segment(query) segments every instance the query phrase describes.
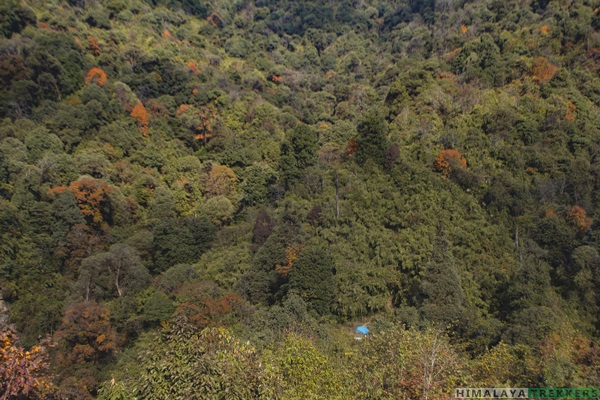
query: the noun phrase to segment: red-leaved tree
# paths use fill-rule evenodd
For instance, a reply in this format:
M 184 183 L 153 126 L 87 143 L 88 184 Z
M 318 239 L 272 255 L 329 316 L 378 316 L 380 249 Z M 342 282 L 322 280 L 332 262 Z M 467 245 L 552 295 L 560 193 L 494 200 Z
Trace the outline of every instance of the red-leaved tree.
M 48 371 L 49 368 L 48 357 L 46 350 L 47 342 L 42 342 L 40 345 L 34 346 L 28 351 L 18 345 L 19 339 L 16 331 L 13 326 L 4 324 L 0 329 L 0 397 L 4 400 L 21 398 L 34 399 L 39 399 L 44 398 L 54 390 Z

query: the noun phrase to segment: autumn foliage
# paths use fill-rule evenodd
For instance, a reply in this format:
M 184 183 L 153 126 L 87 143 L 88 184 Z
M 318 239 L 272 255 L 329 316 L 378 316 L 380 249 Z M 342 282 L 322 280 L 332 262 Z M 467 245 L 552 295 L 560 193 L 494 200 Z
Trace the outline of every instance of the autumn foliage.
M 226 166 L 219 165 L 213 167 L 210 172 L 205 187 L 205 193 L 207 197 L 212 197 L 222 195 L 228 197 L 236 195 L 236 186 L 238 179 L 232 169 Z
M 568 107 L 565 114 L 565 120 L 568 121 L 573 122 L 575 119 L 575 112 L 577 108 L 575 104 L 573 102 L 569 101 L 568 100 L 567 105 Z
M 91 220 L 95 224 L 103 222 L 102 210 L 108 201 L 107 195 L 114 189 L 104 182 L 93 179 L 82 179 L 73 182 L 69 187 L 61 186 L 49 189 L 48 194 L 56 194 L 68 190 L 74 194 L 81 212 L 85 217 Z
M 79 365 L 89 362 L 96 362 L 100 356 L 112 354 L 117 349 L 116 334 L 110 323 L 110 313 L 108 309 L 92 302 L 74 304 L 65 312 L 60 329 L 56 333 L 55 337 L 59 347 L 59 352 L 58 356 L 60 365 L 67 366 Z
M 4 325 L 0 330 L 0 395 L 2 399 L 7 399 L 26 398 L 31 399 L 44 398 L 53 388 L 48 371 L 49 367 L 48 358 L 46 351 L 46 341 L 40 345 L 34 346 L 28 351 L 18 345 L 18 337 L 16 331 L 12 325 Z
M 138 129 L 142 132 L 145 137 L 148 133 L 148 124 L 149 119 L 147 111 L 143 104 L 140 102 L 138 102 L 131 112 L 130 116 L 135 119 L 138 125 Z
M 452 170 L 462 168 L 466 168 L 467 163 L 466 159 L 462 157 L 460 153 L 456 150 L 452 149 L 445 149 L 447 150 L 442 150 L 436 158 L 434 163 L 436 170 L 440 172 L 447 178 L 448 178 Z
M 87 74 L 85 78 L 85 82 L 86 84 L 90 84 L 94 83 L 101 87 L 105 85 L 107 81 L 107 76 L 105 72 L 100 68 L 96 67 L 93 67 Z
M 190 323 L 199 328 L 230 325 L 236 318 L 236 313 L 242 306 L 243 301 L 239 295 L 232 293 L 220 293 L 220 290 L 207 282 L 198 282 L 200 283 L 186 284 L 181 286 L 177 292 L 177 298 L 180 303 L 175 312 L 176 317 L 185 317 Z
M 544 57 L 535 57 L 531 72 L 533 77 L 540 83 L 545 83 L 551 80 L 556 74 L 558 70 L 558 67 L 552 64 Z
M 350 139 L 350 140 L 347 145 L 347 153 L 348 157 L 352 157 L 352 155 L 358 151 L 358 146 L 356 142 L 355 138 Z
M 299 244 L 292 244 L 286 248 L 285 252 L 286 256 L 283 264 L 277 264 L 276 269 L 277 274 L 284 278 L 288 277 L 291 270 L 294 262 L 302 250 L 303 250 L 304 246 Z
M 592 223 L 592 218 L 588 217 L 586 211 L 581 206 L 575 205 L 568 211 L 567 216 L 570 221 L 575 225 L 580 232 L 587 231 L 591 227 Z
M 195 136 L 195 140 L 202 140 L 205 146 L 207 143 L 208 139 L 213 136 L 213 131 L 212 120 L 215 116 L 215 110 L 211 108 L 205 107 L 201 110 L 199 115 L 200 119 L 200 123 L 197 127 L 198 134 Z
M 88 47 L 94 56 L 96 56 L 100 55 L 100 49 L 98 40 L 96 37 L 90 36 L 92 37 L 88 37 Z
M 189 61 L 188 64 L 187 64 L 190 70 L 193 74 L 198 74 L 200 71 L 197 65 L 194 61 Z

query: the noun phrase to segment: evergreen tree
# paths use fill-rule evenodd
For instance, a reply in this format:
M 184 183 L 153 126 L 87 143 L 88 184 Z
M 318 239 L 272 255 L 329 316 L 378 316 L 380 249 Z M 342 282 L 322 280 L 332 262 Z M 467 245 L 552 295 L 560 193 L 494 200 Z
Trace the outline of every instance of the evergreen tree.
M 356 140 L 356 144 L 358 149 L 355 155 L 357 163 L 363 165 L 369 160 L 382 167 L 386 160 L 386 156 L 389 146 L 387 138 L 387 126 L 385 120 L 380 116 L 373 112 L 371 112 L 358 124 L 357 129 L 358 134 Z
M 305 124 L 300 124 L 288 132 L 288 137 L 281 147 L 281 154 L 280 167 L 284 184 L 288 188 L 302 176 L 306 168 L 316 163 L 317 159 L 318 139 L 314 130 Z
M 314 310 L 323 315 L 328 314 L 331 308 L 331 304 L 336 292 L 336 284 L 334 280 L 334 268 L 332 259 L 325 250 L 317 247 L 309 247 L 299 255 L 292 268 L 290 274 L 289 288 L 292 293 L 296 293 Z
M 463 321 L 466 316 L 466 299 L 454 261 L 451 249 L 451 244 L 445 236 L 445 234 L 439 234 L 434 241 L 433 251 L 422 278 L 420 292 L 422 298 L 421 303 L 421 311 L 423 318 L 427 321 L 431 321 L 443 324 L 456 324 Z

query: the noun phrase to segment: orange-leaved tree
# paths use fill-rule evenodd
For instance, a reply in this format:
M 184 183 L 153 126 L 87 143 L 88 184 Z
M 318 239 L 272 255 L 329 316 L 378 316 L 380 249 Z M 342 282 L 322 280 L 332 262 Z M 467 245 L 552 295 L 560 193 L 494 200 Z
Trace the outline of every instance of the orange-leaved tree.
M 348 157 L 352 157 L 352 155 L 358 151 L 358 146 L 356 142 L 355 138 L 351 138 L 348 143 L 347 146 L 347 153 Z
M 576 205 L 571 207 L 567 213 L 568 218 L 575 226 L 580 232 L 585 232 L 591 227 L 592 223 L 592 218 L 588 217 L 586 211 L 580 205 Z
M 198 283 L 185 284 L 178 288 L 176 292 L 176 299 L 179 305 L 175 311 L 175 319 L 184 317 L 192 324 L 200 328 L 204 328 L 210 326 L 225 326 L 234 324 L 243 312 L 244 303 L 240 296 L 229 292 L 225 292 L 210 282 L 196 282 Z
M 106 74 L 101 68 L 97 67 L 93 67 L 86 75 L 85 79 L 85 83 L 88 84 L 96 83 L 99 86 L 104 86 L 107 81 L 107 76 Z
M 148 114 L 146 109 L 142 103 L 138 101 L 136 105 L 132 110 L 130 115 L 135 119 L 138 125 L 138 129 L 142 132 L 145 137 L 148 133 L 148 124 L 149 119 Z
M 187 65 L 188 65 L 189 70 L 194 74 L 198 74 L 200 71 L 195 61 L 189 61 Z
M 541 83 L 545 83 L 551 80 L 556 74 L 558 70 L 558 67 L 552 64 L 544 57 L 536 57 L 534 60 L 531 72 L 534 79 Z
M 199 115 L 200 119 L 200 123 L 197 127 L 198 134 L 195 136 L 195 140 L 202 140 L 204 145 L 206 146 L 208 139 L 213 136 L 213 127 L 212 120 L 215 118 L 216 114 L 215 110 L 211 107 L 202 107 Z
M 94 56 L 96 56 L 100 55 L 100 49 L 98 39 L 95 37 L 91 36 L 89 37 L 88 38 L 88 47 Z
M 65 397 L 72 398 L 91 399 L 90 394 L 95 392 L 98 383 L 96 379 L 94 365 L 104 362 L 113 355 L 117 348 L 117 333 L 110 323 L 110 313 L 107 308 L 92 302 L 76 303 L 67 309 L 59 329 L 55 334 L 55 340 L 57 344 L 57 353 L 55 357 L 55 362 L 59 372 L 60 390 Z M 71 393 L 77 393 L 74 397 Z
M 298 256 L 304 248 L 304 246 L 300 244 L 291 244 L 286 248 L 285 252 L 286 256 L 283 264 L 278 264 L 275 269 L 277 274 L 284 278 L 288 277 L 291 270 L 294 262 Z
M 0 397 L 3 399 L 13 399 L 22 398 L 33 399 L 44 398 L 53 391 L 54 388 L 48 373 L 49 365 L 46 351 L 47 341 L 43 342 L 27 351 L 23 347 L 19 346 L 17 333 L 13 326 L 4 324 L 0 329 Z
M 441 172 L 447 179 L 453 170 L 459 169 L 466 168 L 467 162 L 465 158 L 456 150 L 452 149 L 445 149 L 440 152 L 434 162 L 435 169 Z
M 60 193 L 66 190 L 72 192 L 76 199 L 81 212 L 91 224 L 98 224 L 103 222 L 103 209 L 106 209 L 109 201 L 108 194 L 112 192 L 113 188 L 104 182 L 89 178 L 85 178 L 72 182 L 69 187 L 61 186 L 49 189 L 48 194 L 55 194 Z

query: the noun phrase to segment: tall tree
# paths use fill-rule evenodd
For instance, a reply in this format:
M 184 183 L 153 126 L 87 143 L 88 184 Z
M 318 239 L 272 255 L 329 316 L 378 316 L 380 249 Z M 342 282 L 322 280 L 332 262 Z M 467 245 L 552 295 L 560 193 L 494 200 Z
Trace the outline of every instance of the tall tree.
M 334 267 L 332 259 L 326 251 L 317 247 L 309 247 L 298 255 L 289 271 L 289 279 L 290 290 L 297 293 L 312 309 L 323 315 L 328 314 L 331 309 L 331 304 L 335 295 L 337 290 L 334 278 Z
M 287 138 L 282 145 L 281 150 L 280 168 L 285 186 L 288 188 L 302 176 L 306 168 L 315 164 L 317 160 L 318 140 L 316 132 L 311 128 L 304 124 L 300 124 L 296 127 L 288 132 Z
M 195 262 L 203 252 L 207 250 L 210 246 L 212 238 L 215 232 L 215 227 L 205 218 L 194 218 L 190 216 L 180 219 L 176 224 L 171 221 L 163 221 L 157 225 L 154 231 L 154 253 L 155 269 L 157 273 L 165 270 L 169 267 L 178 264 Z
M 144 266 L 136 250 L 127 244 L 118 243 L 111 246 L 108 252 L 99 253 L 83 260 L 81 264 L 78 286 L 86 301 L 105 299 L 111 294 L 121 297 L 130 292 L 135 292 L 145 288 L 150 282 L 150 276 L 147 270 Z
M 364 119 L 360 121 L 357 127 L 357 136 L 355 140 L 357 150 L 355 154 L 355 158 L 358 164 L 363 165 L 369 160 L 380 166 L 384 165 L 389 145 L 387 137 L 387 125 L 383 117 L 374 112 L 370 112 Z
M 425 320 L 432 321 L 443 324 L 457 324 L 463 320 L 465 316 L 465 312 L 466 300 L 465 296 L 451 250 L 451 244 L 444 233 L 440 233 L 434 240 L 433 250 L 429 261 L 423 273 L 421 284 L 421 294 L 422 298 L 421 311 Z

